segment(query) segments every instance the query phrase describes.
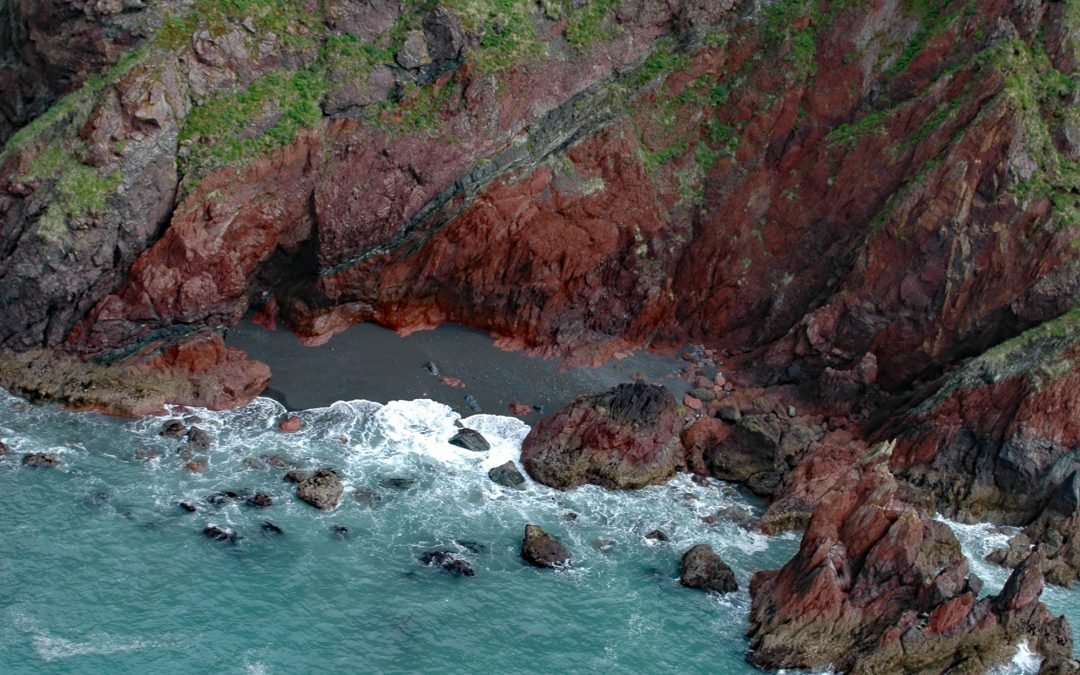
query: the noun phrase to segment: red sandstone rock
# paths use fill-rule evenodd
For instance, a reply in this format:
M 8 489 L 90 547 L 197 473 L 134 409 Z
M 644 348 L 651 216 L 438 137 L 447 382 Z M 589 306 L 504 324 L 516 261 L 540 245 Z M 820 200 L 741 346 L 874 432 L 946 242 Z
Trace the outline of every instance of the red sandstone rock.
M 698 398 L 697 398 L 688 394 L 684 396 L 683 402 L 686 407 L 693 410 L 700 410 L 703 405 L 702 401 Z
M 509 410 L 513 415 L 521 417 L 532 414 L 534 411 L 531 405 L 515 402 L 508 405 Z
M 290 416 L 278 423 L 278 429 L 283 432 L 288 433 L 299 431 L 304 426 L 301 418 L 294 416 Z
M 458 378 L 450 376 L 444 376 L 439 379 L 443 384 L 453 388 L 465 388 L 465 383 Z
M 682 464 L 682 448 L 678 437 L 683 421 L 678 417 L 674 397 L 662 386 L 638 383 L 621 385 L 601 394 L 582 396 L 550 417 L 536 424 L 523 442 L 521 460 L 526 471 L 537 481 L 561 489 L 568 489 L 587 482 L 610 488 L 638 488 L 668 480 Z

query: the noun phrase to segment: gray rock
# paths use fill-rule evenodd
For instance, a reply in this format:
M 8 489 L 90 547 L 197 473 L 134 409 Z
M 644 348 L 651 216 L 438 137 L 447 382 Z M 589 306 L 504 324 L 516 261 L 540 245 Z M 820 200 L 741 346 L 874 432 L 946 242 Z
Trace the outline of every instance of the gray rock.
M 448 572 L 454 575 L 465 576 L 474 576 L 475 572 L 471 565 L 465 560 L 451 553 L 443 551 L 430 551 L 424 553 L 420 560 L 425 565 L 433 567 L 439 567 Z
M 733 424 L 738 422 L 742 417 L 741 412 L 737 405 L 730 403 L 721 406 L 716 415 L 722 420 Z
M 404 43 L 395 58 L 398 64 L 407 69 L 417 69 L 431 63 L 432 59 L 429 53 L 426 39 L 423 31 L 414 30 L 407 33 Z
M 191 427 L 188 431 L 186 437 L 189 446 L 195 449 L 209 449 L 212 444 L 212 440 L 209 434 L 204 430 L 198 427 Z
M 704 402 L 710 402 L 716 399 L 716 395 L 712 390 L 704 388 L 695 388 L 690 390 L 690 395 Z
M 296 493 L 300 499 L 322 510 L 332 510 L 338 505 L 343 489 L 342 482 L 334 470 L 325 468 L 318 470 L 311 476 L 298 483 Z
M 485 452 L 490 450 L 490 444 L 483 435 L 473 429 L 463 428 L 456 433 L 448 442 L 453 445 L 475 452 Z
M 465 44 L 465 33 L 457 17 L 441 6 L 426 15 L 423 21 L 423 29 L 427 44 L 427 50 L 431 58 L 437 61 L 451 61 L 459 59 Z
M 490 469 L 488 473 L 490 479 L 494 482 L 505 487 L 518 488 L 522 487 L 526 480 L 512 460 L 501 465 Z
M 683 556 L 681 562 L 680 581 L 682 585 L 692 588 L 697 588 L 720 593 L 736 592 L 738 588 L 732 569 L 706 544 L 698 544 L 687 551 Z
M 527 562 L 538 567 L 556 567 L 568 565 L 570 561 L 570 555 L 566 548 L 555 538 L 536 525 L 528 524 L 525 528 L 525 533 L 521 553 L 522 558 Z
M 30 466 L 42 468 L 56 468 L 60 463 L 59 456 L 55 453 L 41 452 L 39 453 L 28 453 L 23 456 L 22 464 L 26 466 Z

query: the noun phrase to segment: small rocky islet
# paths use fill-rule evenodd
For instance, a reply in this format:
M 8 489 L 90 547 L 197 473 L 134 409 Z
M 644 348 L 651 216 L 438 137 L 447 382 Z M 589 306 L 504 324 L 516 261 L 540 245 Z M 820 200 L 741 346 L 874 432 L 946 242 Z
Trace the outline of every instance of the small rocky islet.
M 0 5 L 0 298 L 0 386 L 27 399 L 140 418 L 176 404 L 220 410 L 243 405 L 267 389 L 269 367 L 225 343 L 224 331 L 249 315 L 264 326 L 284 325 L 308 345 L 322 344 L 354 323 L 372 321 L 405 333 L 454 320 L 494 335 L 499 345 L 590 366 L 647 346 L 673 350 L 692 343 L 677 393 L 642 380 L 587 393 L 548 416 L 522 396 L 503 403 L 515 415 L 537 420 L 522 449 L 521 467 L 534 481 L 564 491 L 590 484 L 617 491 L 661 484 L 679 472 L 731 483 L 765 503 L 765 513 L 746 525 L 768 534 L 802 530 L 800 551 L 779 570 L 757 572 L 750 583 L 750 661 L 759 667 L 978 671 L 996 666 L 1021 639 L 1040 655 L 1046 672 L 1075 672 L 1070 634 L 1038 601 L 1044 581 L 1065 588 L 1080 580 L 1080 315 L 1077 305 L 1080 211 L 1080 13 L 1074 0 L 829 3 L 671 0 L 368 2 L 99 2 L 10 0 Z M 952 536 L 931 518 L 938 513 L 962 522 L 992 522 L 1021 529 L 988 559 L 1016 570 L 999 594 L 983 598 Z M 173 450 L 131 449 L 138 462 L 177 463 L 192 481 L 214 474 L 211 431 L 186 417 L 161 428 Z M 317 513 L 341 508 L 345 486 L 335 469 L 293 466 L 275 450 L 244 462 L 252 472 L 274 468 Z M 279 505 L 268 486 L 180 500 L 183 513 L 239 506 L 271 512 Z M 0 454 L 43 481 L 64 477 L 68 458 L 51 450 L 0 447 Z M 683 584 L 719 590 L 729 586 L 724 563 L 695 546 L 682 566 Z M 349 503 L 368 508 L 423 487 L 413 476 L 389 476 L 355 490 Z M 521 557 L 560 567 L 573 556 L 536 524 L 528 524 Z M 423 366 L 467 411 L 484 411 L 466 376 L 428 361 Z M 430 550 L 425 564 L 466 577 L 464 552 Z M 488 469 L 492 485 L 518 490 L 528 481 L 513 462 Z M 223 525 L 205 524 L 208 541 L 243 546 L 243 536 Z M 463 428 L 452 442 L 472 453 L 489 453 L 488 441 Z M 275 422 L 282 435 L 303 433 L 304 418 L 290 414 Z M 667 535 L 658 527 L 641 536 L 661 548 Z M 333 524 L 332 536 L 356 537 L 347 525 Z

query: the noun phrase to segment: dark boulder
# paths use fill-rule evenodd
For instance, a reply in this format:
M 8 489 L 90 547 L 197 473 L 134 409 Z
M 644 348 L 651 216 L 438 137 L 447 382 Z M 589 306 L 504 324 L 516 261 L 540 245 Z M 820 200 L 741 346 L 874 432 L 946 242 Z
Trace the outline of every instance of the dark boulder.
M 490 450 L 490 444 L 483 435 L 473 429 L 463 428 L 458 431 L 448 442 L 453 445 L 475 452 L 485 452 Z
M 160 432 L 159 435 L 171 438 L 181 438 L 187 433 L 188 429 L 180 420 L 169 420 L 164 423 Z
M 180 509 L 188 513 L 193 513 L 197 512 L 197 508 L 189 502 L 185 501 L 180 501 L 178 505 Z
M 318 470 L 309 477 L 297 484 L 296 494 L 302 500 L 322 510 L 331 510 L 338 505 L 343 489 L 342 483 L 336 472 L 331 469 L 324 468 Z
M 439 567 L 454 575 L 467 576 L 474 576 L 475 572 L 471 565 L 465 560 L 451 553 L 443 551 L 430 551 L 424 553 L 419 560 L 425 565 L 433 567 Z
M 620 385 L 601 394 L 580 397 L 548 419 L 540 421 L 528 434 L 522 447 L 522 464 L 533 479 L 550 486 L 565 490 L 588 482 L 610 488 L 638 488 L 667 481 L 684 464 L 679 434 L 683 424 L 674 398 L 664 387 L 637 382 Z
M 659 529 L 654 529 L 644 535 L 646 539 L 652 540 L 660 542 L 665 542 L 669 541 L 669 536 L 663 531 Z
M 192 427 L 187 433 L 186 437 L 188 445 L 193 448 L 205 450 L 210 448 L 212 444 L 212 439 L 206 431 L 198 427 Z
M 505 487 L 516 488 L 522 487 L 526 480 L 512 460 L 505 463 L 490 469 L 488 473 L 489 478 L 495 483 Z
M 570 564 L 570 555 L 566 548 L 555 538 L 536 525 L 528 524 L 525 528 L 525 533 L 521 551 L 522 558 L 527 562 L 538 567 L 560 567 Z
M 330 528 L 331 533 L 335 538 L 342 539 L 348 539 L 351 533 L 351 529 L 346 526 L 338 524 L 333 524 Z
M 9 450 L 8 446 L 2 442 L 0 442 L 0 456 L 4 456 L 4 455 L 8 454 Z
M 286 473 L 282 479 L 286 482 L 296 484 L 300 483 L 307 479 L 308 475 L 299 470 L 293 470 Z
M 698 544 L 686 551 L 681 560 L 680 573 L 680 582 L 683 586 L 721 593 L 727 593 L 737 591 L 738 587 L 733 571 L 713 550 L 708 544 Z
M 261 524 L 261 529 L 265 534 L 270 535 L 279 535 L 283 534 L 283 530 L 277 525 L 272 522 L 267 520 Z
M 407 490 L 415 486 L 416 480 L 412 478 L 394 477 L 381 479 L 380 485 L 389 488 L 397 490 Z
M 209 504 L 216 507 L 220 507 L 232 502 L 238 501 L 243 498 L 243 495 L 237 492 L 229 490 L 224 491 L 220 491 L 207 496 L 204 500 Z
M 207 525 L 203 530 L 204 537 L 216 542 L 231 544 L 236 544 L 240 538 L 237 533 L 226 528 L 222 528 L 215 525 Z
M 28 453 L 23 456 L 22 463 L 25 466 L 30 466 L 42 468 L 54 468 L 60 465 L 60 459 L 56 453 L 42 452 L 36 453 Z
M 142 461 L 149 461 L 158 459 L 162 456 L 160 451 L 143 448 L 139 448 L 134 453 L 134 459 Z
M 258 492 L 245 502 L 249 505 L 258 508 L 265 508 L 270 507 L 273 503 L 272 498 L 267 494 L 262 492 Z

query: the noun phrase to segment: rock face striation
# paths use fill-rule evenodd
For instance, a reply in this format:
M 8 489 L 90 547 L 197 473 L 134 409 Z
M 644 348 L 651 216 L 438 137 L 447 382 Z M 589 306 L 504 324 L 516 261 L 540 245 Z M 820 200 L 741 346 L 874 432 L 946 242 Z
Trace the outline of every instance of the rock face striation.
M 683 461 L 679 432 L 683 426 L 674 398 L 664 387 L 637 382 L 618 386 L 600 394 L 580 397 L 552 416 L 540 421 L 529 433 L 522 444 L 521 463 L 532 478 L 549 486 L 565 489 L 588 483 L 610 488 L 638 488 L 667 481 L 681 466 Z
M 814 513 L 795 557 L 780 570 L 755 574 L 751 581 L 752 608 L 750 616 L 751 662 L 767 668 L 835 669 L 853 673 L 946 671 L 983 672 L 1011 657 L 1017 643 L 1024 639 L 1049 660 L 1065 662 L 1072 657 L 1071 633 L 1065 618 L 1054 619 L 1038 599 L 1043 587 L 1043 555 L 1034 552 L 1016 571 L 998 596 L 980 599 L 968 575 L 968 565 L 949 527 L 924 515 L 898 499 L 898 486 L 880 452 L 871 454 L 868 462 L 851 470 L 838 486 L 825 496 Z

